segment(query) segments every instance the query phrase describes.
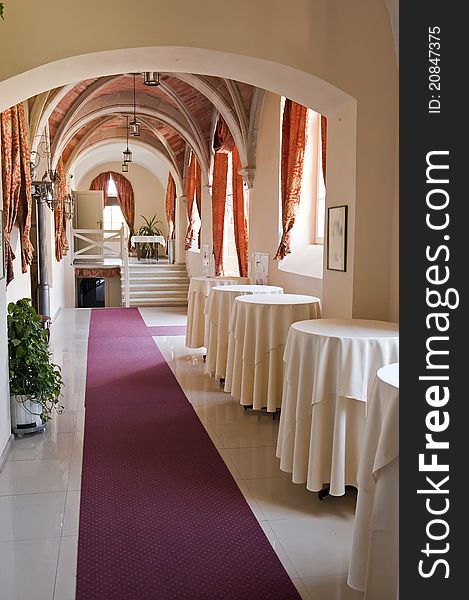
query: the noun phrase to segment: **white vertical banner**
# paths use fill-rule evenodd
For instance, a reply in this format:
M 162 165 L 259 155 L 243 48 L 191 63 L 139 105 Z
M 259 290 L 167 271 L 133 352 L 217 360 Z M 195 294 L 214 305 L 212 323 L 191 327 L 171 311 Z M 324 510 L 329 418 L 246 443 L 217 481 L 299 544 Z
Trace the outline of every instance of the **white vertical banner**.
M 203 244 L 201 248 L 202 258 L 202 275 L 207 277 L 210 276 L 210 258 L 209 245 L 207 244 Z
M 254 268 L 255 284 L 260 285 L 264 285 L 268 284 L 268 277 L 269 257 L 269 253 L 258 252 L 254 252 Z

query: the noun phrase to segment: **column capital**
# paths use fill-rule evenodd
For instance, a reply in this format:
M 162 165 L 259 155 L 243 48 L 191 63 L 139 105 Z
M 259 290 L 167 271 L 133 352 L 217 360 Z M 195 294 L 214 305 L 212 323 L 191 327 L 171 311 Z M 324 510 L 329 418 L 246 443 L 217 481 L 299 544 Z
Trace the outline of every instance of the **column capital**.
M 243 182 L 245 183 L 248 189 L 252 189 L 255 175 L 255 168 L 251 167 L 244 167 L 238 171 L 239 175 L 243 178 Z

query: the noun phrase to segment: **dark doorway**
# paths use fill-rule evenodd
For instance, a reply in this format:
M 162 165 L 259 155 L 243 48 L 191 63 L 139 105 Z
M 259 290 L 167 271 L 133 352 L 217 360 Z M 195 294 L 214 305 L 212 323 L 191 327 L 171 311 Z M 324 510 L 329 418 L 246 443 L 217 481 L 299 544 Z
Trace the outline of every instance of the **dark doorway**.
M 80 278 L 78 281 L 78 307 L 82 308 L 105 307 L 105 279 L 101 278 Z

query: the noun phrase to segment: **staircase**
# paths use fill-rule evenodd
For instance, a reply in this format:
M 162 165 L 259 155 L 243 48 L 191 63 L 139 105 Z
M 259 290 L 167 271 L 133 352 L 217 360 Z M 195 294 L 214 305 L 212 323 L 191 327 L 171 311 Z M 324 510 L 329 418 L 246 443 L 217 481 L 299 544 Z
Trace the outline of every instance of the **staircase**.
M 138 307 L 169 306 L 187 306 L 187 300 L 189 281 L 185 265 L 169 264 L 167 259 L 160 259 L 159 262 L 148 263 L 144 260 L 129 262 L 129 306 Z M 121 284 L 123 305 L 125 305 L 125 283 L 123 279 Z

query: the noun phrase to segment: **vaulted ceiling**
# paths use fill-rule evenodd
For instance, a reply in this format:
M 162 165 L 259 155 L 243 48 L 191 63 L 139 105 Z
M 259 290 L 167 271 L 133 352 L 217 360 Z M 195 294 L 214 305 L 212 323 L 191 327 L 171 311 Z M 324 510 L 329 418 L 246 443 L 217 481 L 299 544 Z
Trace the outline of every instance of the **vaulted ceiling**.
M 254 171 L 257 127 L 263 95 L 263 91 L 247 84 L 225 79 L 192 74 L 172 73 L 160 73 L 160 85 L 156 87 L 144 86 L 142 73 L 107 76 L 82 81 L 41 94 L 29 100 L 32 149 L 36 149 L 46 126 L 48 124 L 53 165 L 62 156 L 66 170 L 70 170 L 84 151 L 88 153 L 92 147 L 106 140 L 126 139 L 126 117 L 132 118 L 134 101 L 134 79 L 136 112 L 141 125 L 141 135 L 138 141 L 149 146 L 172 165 L 172 169 L 181 183 L 183 179 L 186 150 L 191 148 L 198 157 L 203 173 L 207 174 L 210 167 L 213 128 L 219 113 L 223 116 L 235 139 L 243 166 L 250 172 Z M 122 155 L 117 155 L 115 160 L 120 160 Z

